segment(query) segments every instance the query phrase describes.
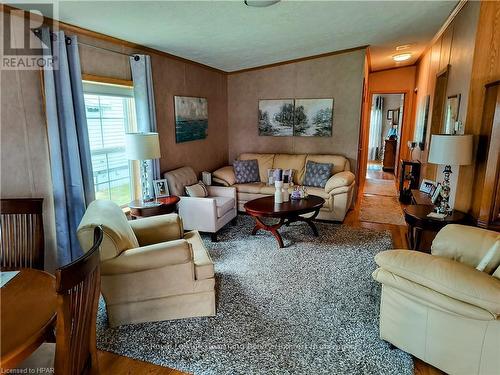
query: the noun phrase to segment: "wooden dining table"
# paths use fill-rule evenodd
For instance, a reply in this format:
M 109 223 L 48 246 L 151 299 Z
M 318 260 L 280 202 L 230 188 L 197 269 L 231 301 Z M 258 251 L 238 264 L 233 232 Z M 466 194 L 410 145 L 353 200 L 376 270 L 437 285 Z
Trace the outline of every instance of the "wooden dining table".
M 0 334 L 1 338 L 0 353 L 0 366 L 3 370 L 15 367 L 26 358 L 42 344 L 51 333 L 56 319 L 56 306 L 55 277 L 47 272 L 33 269 L 21 269 L 17 275 L 0 288 Z

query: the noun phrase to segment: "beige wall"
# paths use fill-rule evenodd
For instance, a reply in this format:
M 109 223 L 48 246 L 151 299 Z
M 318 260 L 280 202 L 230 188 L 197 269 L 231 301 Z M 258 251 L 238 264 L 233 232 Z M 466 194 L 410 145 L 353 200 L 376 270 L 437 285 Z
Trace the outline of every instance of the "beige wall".
M 468 2 L 441 36 L 426 52 L 421 58 L 417 66 L 417 97 L 416 101 L 418 108 L 423 105 L 425 97 L 430 94 L 431 98 L 427 129 L 425 150 L 420 153 L 415 150 L 415 156 L 423 163 L 422 178 L 428 178 L 434 180 L 442 181 L 443 177 L 442 172 L 443 166 L 436 167 L 426 163 L 430 144 L 432 112 L 436 79 L 437 74 L 450 65 L 447 85 L 446 96 L 461 94 L 461 99 L 458 119 L 465 123 L 468 110 L 469 95 L 475 43 L 480 7 L 480 2 Z M 456 193 L 459 189 L 457 183 L 462 167 L 452 167 L 454 171 L 451 177 L 451 190 L 450 205 L 454 206 Z M 468 206 L 455 207 L 468 212 Z M 467 133 L 467 124 L 465 124 L 465 133 Z M 472 185 L 472 180 L 466 183 Z
M 350 158 L 352 170 L 356 167 L 359 133 L 365 49 L 341 54 L 229 75 L 227 84 L 228 92 L 229 161 L 234 160 L 241 152 L 317 153 L 340 154 Z M 275 137 L 258 135 L 258 99 L 289 98 L 330 98 L 334 97 L 334 108 L 332 137 Z

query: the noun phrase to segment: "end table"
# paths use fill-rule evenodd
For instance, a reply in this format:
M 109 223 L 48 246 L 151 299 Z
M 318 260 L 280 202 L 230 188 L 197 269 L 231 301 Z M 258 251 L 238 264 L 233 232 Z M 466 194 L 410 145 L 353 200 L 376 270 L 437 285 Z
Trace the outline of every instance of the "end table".
M 449 215 L 443 219 L 436 219 L 427 217 L 428 214 L 434 210 L 434 205 L 424 205 L 418 204 L 416 205 L 411 205 L 404 208 L 405 220 L 408 225 L 408 240 L 410 248 L 414 250 L 419 250 L 420 248 L 423 231 L 430 231 L 436 233 L 448 224 L 467 224 L 469 218 L 467 214 L 463 212 L 455 210 Z
M 172 213 L 176 212 L 177 204 L 181 199 L 177 196 L 167 196 L 169 197 L 159 198 L 150 202 L 145 202 L 142 200 L 135 200 L 129 203 L 130 214 L 133 219 L 152 216 Z

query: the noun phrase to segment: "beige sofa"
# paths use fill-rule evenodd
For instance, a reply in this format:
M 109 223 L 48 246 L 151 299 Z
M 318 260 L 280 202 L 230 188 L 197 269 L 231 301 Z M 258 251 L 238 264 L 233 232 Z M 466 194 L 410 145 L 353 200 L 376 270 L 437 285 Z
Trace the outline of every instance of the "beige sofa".
M 101 291 L 105 300 L 110 325 L 115 326 L 133 323 L 215 315 L 215 292 L 214 265 L 197 231 L 184 233 L 182 221 L 177 214 L 163 215 L 128 221 L 121 209 L 111 201 L 97 200 L 90 204 L 79 226 L 77 234 L 82 249 L 90 249 L 93 242 L 93 230 L 96 225 L 103 225 L 104 236 L 100 251 L 101 265 Z
M 326 184 L 325 188 L 307 187 L 308 193 L 322 197 L 326 201 L 317 218 L 332 221 L 342 221 L 352 204 L 355 184 L 355 176 L 350 170 L 350 164 L 348 159 L 339 155 L 288 154 L 243 153 L 239 156 L 237 160 L 247 160 L 256 159 L 258 163 L 260 176 L 260 182 L 241 184 L 236 184 L 233 166 L 226 166 L 213 172 L 213 181 L 224 186 L 233 186 L 237 189 L 238 210 L 244 211 L 243 205 L 248 201 L 258 198 L 274 194 L 274 186 L 267 185 L 267 174 L 269 168 L 294 169 L 294 184 L 301 185 L 304 179 L 306 162 L 310 161 L 333 164 L 332 176 Z
M 432 255 L 415 251 L 401 250 L 392 250 L 379 253 L 375 258 L 379 267 L 372 276 L 383 285 L 380 309 L 380 337 L 401 349 L 450 374 L 465 375 L 488 375 L 499 374 L 500 368 L 500 255 L 498 251 L 483 273 L 475 269 L 484 255 L 500 237 L 499 233 L 478 228 L 459 225 L 448 225 L 439 232 L 432 244 Z

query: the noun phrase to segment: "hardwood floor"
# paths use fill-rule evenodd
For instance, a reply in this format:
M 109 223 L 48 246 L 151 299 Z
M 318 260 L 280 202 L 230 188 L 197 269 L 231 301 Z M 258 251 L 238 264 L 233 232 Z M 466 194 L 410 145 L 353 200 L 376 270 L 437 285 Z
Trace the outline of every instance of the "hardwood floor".
M 186 373 L 180 371 L 155 365 L 145 362 L 103 351 L 98 351 L 98 357 L 99 371 L 100 375 L 135 375 L 139 374 L 144 375 L 182 375 Z
M 102 374 L 114 374 L 118 375 L 127 374 L 175 375 L 185 374 L 172 369 L 156 366 L 145 362 L 137 361 L 110 353 L 99 351 L 99 367 Z M 344 221 L 344 225 L 367 228 L 375 230 L 387 230 L 391 232 L 395 248 L 408 249 L 407 235 L 407 230 L 406 226 L 394 225 L 360 221 L 359 218 L 361 197 L 364 194 L 362 185 L 358 191 L 357 202 L 353 210 L 349 211 Z M 415 368 L 415 375 L 443 375 L 444 373 L 437 369 L 415 358 L 414 360 Z M 367 179 L 380 179 L 389 180 L 394 179 L 394 174 L 375 169 L 368 169 L 367 174 Z

